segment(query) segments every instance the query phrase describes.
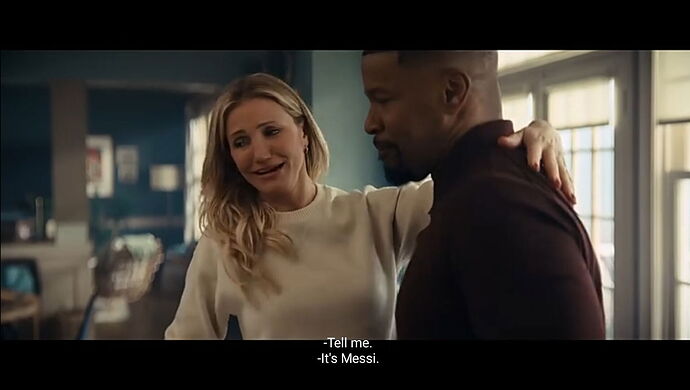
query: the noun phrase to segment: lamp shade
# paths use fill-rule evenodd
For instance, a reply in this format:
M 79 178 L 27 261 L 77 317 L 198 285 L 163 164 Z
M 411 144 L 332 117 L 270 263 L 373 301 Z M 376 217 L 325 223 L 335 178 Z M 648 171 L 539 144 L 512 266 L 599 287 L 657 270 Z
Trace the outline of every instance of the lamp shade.
M 177 165 L 152 165 L 150 168 L 150 185 L 152 190 L 157 191 L 174 191 L 180 189 L 180 171 Z

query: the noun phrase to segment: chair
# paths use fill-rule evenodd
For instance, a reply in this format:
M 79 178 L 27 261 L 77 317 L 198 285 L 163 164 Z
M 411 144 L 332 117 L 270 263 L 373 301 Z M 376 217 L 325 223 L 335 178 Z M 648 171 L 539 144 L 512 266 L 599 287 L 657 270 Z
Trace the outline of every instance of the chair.
M 138 301 L 147 293 L 163 259 L 163 248 L 161 240 L 150 234 L 141 235 L 124 235 L 114 237 L 100 252 L 96 257 L 96 263 L 94 267 L 95 289 L 87 305 L 77 339 L 82 340 L 86 339 L 89 333 L 89 327 L 95 315 L 95 303 L 98 298 L 124 297 L 130 303 Z
M 33 319 L 33 339 L 40 339 L 41 300 L 40 300 L 42 289 L 40 276 L 36 260 L 29 258 L 16 258 L 14 259 L 2 259 L 0 273 L 2 292 L 2 312 L 3 338 L 16 331 L 10 325 L 29 319 Z

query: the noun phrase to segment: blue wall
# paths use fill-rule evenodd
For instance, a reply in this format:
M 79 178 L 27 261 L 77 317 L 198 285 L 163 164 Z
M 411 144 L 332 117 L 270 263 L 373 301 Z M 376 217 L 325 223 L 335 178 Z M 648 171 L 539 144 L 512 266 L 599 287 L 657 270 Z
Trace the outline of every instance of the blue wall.
M 294 68 L 292 74 L 292 86 L 309 107 L 312 108 L 312 63 L 313 55 L 312 51 L 296 51 L 294 54 Z
M 185 134 L 186 130 L 185 113 L 186 96 L 162 92 L 110 90 L 90 90 L 89 95 L 89 133 L 95 135 L 109 135 L 112 139 L 114 151 L 121 145 L 136 145 L 139 153 L 139 170 L 138 181 L 134 184 L 123 184 L 118 181 L 114 171 L 114 193 L 112 199 L 91 199 L 91 222 L 98 221 L 101 216 L 107 218 L 148 217 L 166 217 L 169 200 L 172 217 L 184 217 L 184 189 L 170 193 L 150 190 L 150 168 L 151 164 L 176 164 L 184 171 L 185 159 Z M 176 227 L 148 229 L 141 230 L 156 234 L 168 245 L 182 242 L 184 227 Z
M 347 190 L 362 189 L 367 183 L 378 187 L 388 185 L 382 170 L 382 166 L 372 142 L 372 137 L 364 132 L 364 124 L 369 105 L 364 92 L 361 74 L 361 51 L 314 51 L 311 60 L 312 79 L 311 96 L 314 115 L 325 137 L 331 151 L 331 165 L 325 183 Z
M 188 96 L 162 92 L 110 90 L 90 90 L 88 98 L 89 134 L 111 135 L 114 149 L 119 145 L 136 145 L 139 150 L 139 178 L 136 184 L 120 184 L 115 176 L 113 198 L 91 200 L 91 221 L 94 225 L 101 216 L 106 219 L 133 217 L 167 217 L 168 200 L 172 217 L 180 217 L 184 215 L 183 189 L 170 194 L 150 190 L 149 167 L 153 164 L 177 164 L 184 170 L 185 158 L 185 106 Z M 36 196 L 44 196 L 49 218 L 52 195 L 52 165 L 50 92 L 49 87 L 2 86 L 1 149 L 2 213 L 21 211 L 30 216 L 33 212 L 31 200 Z M 145 229 L 159 236 L 168 244 L 183 242 L 183 227 Z M 96 238 L 100 244 L 104 236 L 98 234 Z
M 267 53 L 263 51 L 174 51 L 156 50 L 134 51 L 90 50 L 66 51 L 30 51 L 2 50 L 0 74 L 4 83 L 47 83 L 55 79 L 68 79 L 141 83 L 151 82 L 225 84 L 244 73 L 259 71 L 266 62 Z
M 151 91 L 149 87 L 158 83 L 207 83 L 220 85 L 249 72 L 265 70 L 281 75 L 281 57 L 260 52 L 206 51 L 202 52 L 168 51 L 119 52 L 107 51 L 2 51 L 2 211 L 32 194 L 51 198 L 52 187 L 50 111 L 50 91 L 46 84 L 53 79 L 68 79 L 122 82 L 141 86 L 143 90 L 101 89 L 88 89 L 89 134 L 110 134 L 115 148 L 119 145 L 138 145 L 140 162 L 138 183 L 134 185 L 121 185 L 115 176 L 113 199 L 91 200 L 91 220 L 132 217 L 166 217 L 167 194 L 151 191 L 149 187 L 149 168 L 151 164 L 175 164 L 183 167 L 185 162 L 185 126 L 184 107 L 189 96 L 179 93 Z M 363 125 L 368 104 L 362 90 L 359 51 L 297 51 L 292 53 L 295 63 L 291 71 L 293 84 L 313 110 L 331 149 L 331 170 L 325 182 L 347 190 L 360 189 L 367 184 L 386 185 L 370 136 L 364 134 Z M 167 243 L 182 242 L 183 226 L 154 233 L 163 237 Z M 183 216 L 183 191 L 177 191 L 170 196 L 173 216 Z M 29 83 L 45 87 L 15 86 Z
M 17 211 L 23 203 L 35 196 L 43 196 L 48 202 L 52 197 L 52 160 L 50 113 L 50 90 L 46 87 L 14 87 L 2 86 L 0 103 L 1 109 L 1 187 L 1 206 L 3 212 Z M 30 202 L 26 207 L 32 207 Z M 32 212 L 31 208 L 25 212 Z

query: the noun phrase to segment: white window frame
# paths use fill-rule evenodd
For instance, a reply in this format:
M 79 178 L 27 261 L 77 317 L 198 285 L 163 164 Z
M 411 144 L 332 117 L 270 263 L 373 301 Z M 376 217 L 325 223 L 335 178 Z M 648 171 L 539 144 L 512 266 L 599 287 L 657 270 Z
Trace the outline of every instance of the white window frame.
M 193 183 L 200 182 L 200 177 L 196 180 L 190 171 L 193 167 L 193 152 L 191 144 L 191 134 L 192 130 L 191 125 L 192 121 L 204 116 L 206 116 L 207 127 L 210 123 L 210 112 L 215 99 L 215 95 L 210 95 L 197 98 L 187 104 L 185 116 L 186 116 L 186 145 L 185 188 L 185 230 L 184 239 L 185 243 L 197 241 L 199 237 L 197 231 L 199 224 L 197 217 L 199 204 L 190 198 L 196 194 L 192 194 Z M 208 140 L 208 128 L 207 130 L 207 142 Z
M 653 339 L 674 339 L 679 337 L 676 320 L 676 292 L 677 282 L 675 273 L 677 256 L 676 249 L 675 234 L 676 192 L 679 181 L 690 177 L 690 173 L 684 170 L 674 170 L 667 173 L 664 161 L 668 152 L 665 148 L 666 141 L 661 126 L 689 122 L 690 117 L 657 118 L 657 107 L 653 104 L 658 98 L 657 94 L 662 91 L 658 91 L 659 61 L 659 52 L 649 53 L 649 58 L 643 63 L 649 76 L 647 93 L 651 102 L 651 111 L 655 115 L 649 114 L 650 131 L 642 141 L 648 143 L 652 159 L 652 163 L 649 174 L 651 178 L 652 208 L 650 235 L 653 237 L 650 251 L 653 260 L 650 265 L 652 277 L 651 314 L 652 323 L 651 330 Z

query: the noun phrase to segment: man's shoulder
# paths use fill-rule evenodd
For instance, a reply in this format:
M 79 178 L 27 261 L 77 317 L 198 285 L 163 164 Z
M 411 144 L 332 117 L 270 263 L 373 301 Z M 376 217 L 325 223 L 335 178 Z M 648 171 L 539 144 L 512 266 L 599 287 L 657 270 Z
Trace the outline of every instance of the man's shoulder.
M 498 235 L 507 234 L 517 239 L 528 237 L 536 230 L 546 228 L 574 234 L 578 231 L 575 213 L 565 200 L 560 198 L 553 189 L 538 186 L 525 180 L 521 180 L 511 176 L 495 175 L 480 175 L 466 180 L 445 197 L 436 214 L 443 226 L 455 226 L 460 235 L 465 229 L 486 228 Z
M 556 196 L 552 189 L 537 185 L 519 176 L 510 173 L 492 171 L 494 172 L 482 172 L 459 180 L 440 201 L 438 205 L 433 206 L 437 209 L 437 214 L 443 214 L 448 218 L 458 223 L 469 223 L 486 221 L 488 219 L 500 219 L 507 214 L 528 216 L 534 215 L 535 211 L 551 213 L 562 207 L 556 204 Z
M 464 207 L 485 206 L 490 205 L 495 206 L 500 205 L 491 202 L 498 202 L 502 204 L 505 202 L 512 203 L 511 200 L 517 195 L 527 195 L 539 192 L 539 189 L 525 180 L 517 176 L 502 172 L 480 172 L 458 180 L 444 198 L 446 204 L 450 207 Z

